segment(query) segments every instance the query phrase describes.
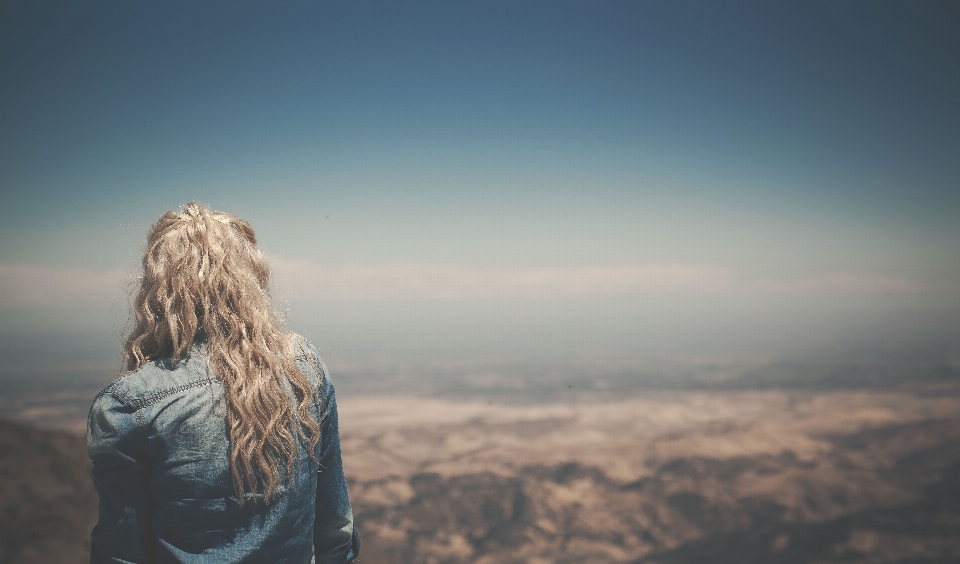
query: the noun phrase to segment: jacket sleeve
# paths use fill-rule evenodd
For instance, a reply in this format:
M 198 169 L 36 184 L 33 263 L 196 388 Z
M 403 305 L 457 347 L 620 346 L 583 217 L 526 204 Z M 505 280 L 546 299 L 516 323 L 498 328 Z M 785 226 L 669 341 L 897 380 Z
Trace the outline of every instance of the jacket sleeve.
M 318 474 L 314 534 L 315 564 L 342 564 L 351 562 L 358 556 L 360 549 L 360 537 L 355 527 L 342 464 L 335 393 L 333 386 L 323 367 L 320 398 L 322 418 L 321 425 L 321 436 L 318 455 L 319 469 Z
M 99 520 L 92 532 L 90 564 L 111 563 L 140 563 L 149 561 L 149 550 L 152 545 L 149 518 L 150 513 L 148 487 L 149 466 L 145 441 L 137 423 L 134 410 L 110 393 L 103 393 L 94 400 L 88 419 L 87 447 L 93 465 L 93 480 L 99 495 Z

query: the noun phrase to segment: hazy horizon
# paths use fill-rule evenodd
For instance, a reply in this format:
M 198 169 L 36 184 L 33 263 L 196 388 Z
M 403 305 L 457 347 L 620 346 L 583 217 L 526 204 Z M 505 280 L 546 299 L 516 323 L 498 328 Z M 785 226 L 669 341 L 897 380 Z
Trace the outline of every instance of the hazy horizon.
M 918 362 L 960 367 L 960 108 L 960 10 L 953 4 L 929 2 L 792 2 L 771 4 L 672 2 L 295 3 L 235 5 L 7 2 L 0 9 L 0 292 L 0 335 L 4 385 L 58 385 L 72 378 L 108 381 L 119 366 L 119 345 L 146 230 L 164 212 L 194 199 L 250 220 L 273 267 L 275 297 L 293 329 L 313 339 L 335 374 L 443 372 L 457 378 L 498 367 L 504 372 L 647 373 L 702 366 L 751 367 L 780 362 L 849 363 Z

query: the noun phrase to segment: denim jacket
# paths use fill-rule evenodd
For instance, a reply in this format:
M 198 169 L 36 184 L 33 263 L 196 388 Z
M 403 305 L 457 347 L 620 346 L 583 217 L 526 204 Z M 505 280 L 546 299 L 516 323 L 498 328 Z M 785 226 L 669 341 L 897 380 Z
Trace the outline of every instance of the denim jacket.
M 294 462 L 295 477 L 292 486 L 283 468 L 278 493 L 269 504 L 248 497 L 242 506 L 237 503 L 230 470 L 229 443 L 223 387 L 208 367 L 204 346 L 197 346 L 187 359 L 156 361 L 107 385 L 94 399 L 88 419 L 88 451 L 93 463 L 93 478 L 100 497 L 99 521 L 92 533 L 91 563 L 310 563 L 314 553 L 316 564 L 342 564 L 354 560 L 360 549 L 342 467 L 334 387 L 314 347 L 295 345 L 299 369 L 314 385 L 313 415 L 321 422 L 321 436 L 313 459 L 300 443 Z

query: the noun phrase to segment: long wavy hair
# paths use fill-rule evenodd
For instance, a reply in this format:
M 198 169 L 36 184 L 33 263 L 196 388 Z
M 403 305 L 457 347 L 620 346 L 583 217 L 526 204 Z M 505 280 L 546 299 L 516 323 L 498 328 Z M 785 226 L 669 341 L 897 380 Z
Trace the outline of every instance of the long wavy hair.
M 241 506 L 247 496 L 270 503 L 282 479 L 282 467 L 291 480 L 298 441 L 303 440 L 311 456 L 320 437 L 319 424 L 311 414 L 312 388 L 296 364 L 293 347 L 296 336 L 281 328 L 281 318 L 268 293 L 269 266 L 256 246 L 254 230 L 246 221 L 193 202 L 176 211 L 167 212 L 150 229 L 144 254 L 142 280 L 132 306 L 136 324 L 123 347 L 127 370 L 132 372 L 157 359 L 184 359 L 195 345 L 205 341 L 208 352 L 207 362 L 224 389 L 230 444 L 230 464 L 234 487 Z

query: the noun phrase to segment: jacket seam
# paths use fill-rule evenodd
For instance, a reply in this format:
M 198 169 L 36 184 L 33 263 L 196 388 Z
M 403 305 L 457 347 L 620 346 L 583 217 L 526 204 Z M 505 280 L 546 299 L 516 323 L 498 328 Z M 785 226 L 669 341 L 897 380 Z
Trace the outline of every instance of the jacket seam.
M 93 401 L 95 402 L 105 395 L 112 393 L 113 389 L 116 385 L 116 380 L 106 386 L 94 397 Z
M 99 399 L 107 395 L 113 395 L 113 392 L 116 387 L 118 382 L 120 378 L 118 378 L 113 381 L 107 385 L 102 388 L 96 395 L 93 399 L 92 403 L 87 415 L 88 425 L 91 419 L 93 413 L 94 407 Z
M 117 399 L 134 410 L 134 416 L 139 430 L 142 432 L 146 425 L 145 419 L 139 408 L 137 408 L 135 404 L 136 400 L 123 391 L 118 386 L 114 386 L 110 393 Z
M 196 381 L 165 390 L 152 396 L 143 398 L 131 399 L 129 405 L 135 409 L 140 410 L 156 403 L 169 396 L 194 388 L 212 384 L 213 380 L 208 379 Z

